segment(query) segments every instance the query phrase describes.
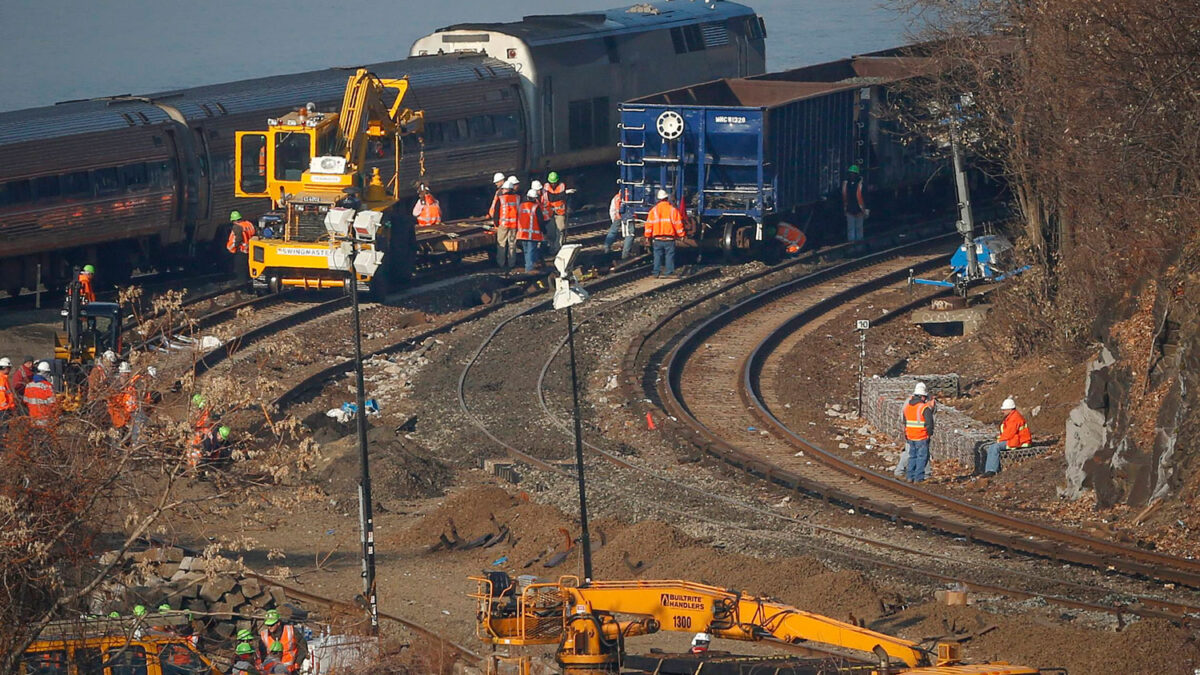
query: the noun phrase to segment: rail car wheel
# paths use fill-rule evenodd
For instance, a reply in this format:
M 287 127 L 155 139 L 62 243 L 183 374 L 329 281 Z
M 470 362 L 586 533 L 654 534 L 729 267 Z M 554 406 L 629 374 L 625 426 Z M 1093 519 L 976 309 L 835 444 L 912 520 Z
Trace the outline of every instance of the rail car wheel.
M 721 233 L 720 244 L 723 263 L 729 264 L 735 261 L 736 253 L 736 238 L 737 224 L 734 220 L 724 222 Z

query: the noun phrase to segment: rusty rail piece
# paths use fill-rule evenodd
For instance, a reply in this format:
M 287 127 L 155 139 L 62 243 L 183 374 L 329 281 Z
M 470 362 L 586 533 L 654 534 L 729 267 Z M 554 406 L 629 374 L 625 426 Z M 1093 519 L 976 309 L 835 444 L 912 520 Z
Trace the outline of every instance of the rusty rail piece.
M 279 587 L 288 595 L 299 600 L 324 604 L 330 608 L 350 615 L 364 613 L 363 608 L 356 604 L 325 597 L 284 584 L 277 580 L 247 569 L 243 572 L 246 576 L 254 578 L 265 584 Z M 482 662 L 482 656 L 478 653 L 443 637 L 431 630 L 419 624 L 390 613 L 380 611 L 378 616 L 399 624 L 425 638 L 477 663 Z
M 853 491 L 805 477 L 758 457 L 746 448 L 736 447 L 719 438 L 692 415 L 680 390 L 680 377 L 687 358 L 713 333 L 779 298 L 815 284 L 924 246 L 929 242 L 921 242 L 871 255 L 761 292 L 715 314 L 693 329 L 668 352 L 662 367 L 666 372 L 659 394 L 665 410 L 683 420 L 683 431 L 696 445 L 741 470 L 787 489 L 806 492 L 878 515 L 1032 555 L 1200 588 L 1200 562 L 1154 553 L 1019 519 L 916 488 L 855 465 L 817 448 L 781 424 L 764 406 L 757 412 L 762 420 L 784 439 L 852 479 L 888 491 L 894 495 L 940 510 L 942 515 L 930 515 L 879 497 L 866 497 Z M 785 326 L 758 345 L 754 353 L 765 356 L 771 348 L 797 327 L 857 296 L 903 278 L 908 270 L 849 288 L 818 302 L 786 322 Z M 747 404 L 757 400 L 761 358 L 750 356 L 744 363 L 741 393 Z M 643 391 L 653 391 L 653 372 L 643 373 Z M 690 307 L 681 307 L 659 324 L 658 329 Z M 1175 603 L 1178 608 L 1190 613 L 1196 609 Z M 637 357 L 640 347 L 627 356 Z M 976 523 L 962 523 L 964 517 Z

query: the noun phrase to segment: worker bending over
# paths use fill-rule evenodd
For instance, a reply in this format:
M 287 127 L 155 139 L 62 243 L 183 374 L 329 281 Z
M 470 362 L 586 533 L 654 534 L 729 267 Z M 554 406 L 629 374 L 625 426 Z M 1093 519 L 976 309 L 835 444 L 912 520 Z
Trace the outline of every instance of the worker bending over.
M 1007 397 L 1001 405 L 1001 411 L 1006 413 L 1000 425 L 999 433 L 995 442 L 986 446 L 986 454 L 983 477 L 992 477 L 1001 471 L 1001 451 L 1029 447 L 1032 441 L 1031 434 L 1028 428 L 1026 420 L 1017 409 L 1013 397 Z
M 905 431 L 907 457 L 901 456 L 901 465 L 905 466 L 904 477 L 910 482 L 916 483 L 925 480 L 929 461 L 929 445 L 934 429 L 934 417 L 936 402 L 927 396 L 927 390 L 924 382 L 916 382 L 912 396 L 901 412 Z
M 519 205 L 518 209 L 516 239 L 523 246 L 525 262 L 525 272 L 532 272 L 538 259 L 538 248 L 543 239 L 543 223 L 539 202 L 539 192 L 535 189 L 531 188 L 526 194 L 525 198 Z
M 646 218 L 644 234 L 648 245 L 653 249 L 653 273 L 657 279 L 674 273 L 676 241 L 685 235 L 682 216 L 677 208 L 669 202 L 667 192 L 661 188 L 657 192 L 658 203 L 651 209 Z
M 434 198 L 428 187 L 423 184 L 418 187 L 418 198 L 412 212 L 413 217 L 416 218 L 418 227 L 431 227 L 442 224 L 442 212 L 439 201 Z
M 806 236 L 798 227 L 785 222 L 780 222 L 776 227 L 776 232 L 775 239 L 783 245 L 786 254 L 791 256 L 798 255 L 806 242 Z
M 625 261 L 630 255 L 634 239 L 633 228 L 622 219 L 621 214 L 623 203 L 623 192 L 619 190 L 610 201 L 609 212 L 611 224 L 604 241 L 604 251 L 609 251 L 619 235 L 624 237 L 622 246 L 621 259 Z

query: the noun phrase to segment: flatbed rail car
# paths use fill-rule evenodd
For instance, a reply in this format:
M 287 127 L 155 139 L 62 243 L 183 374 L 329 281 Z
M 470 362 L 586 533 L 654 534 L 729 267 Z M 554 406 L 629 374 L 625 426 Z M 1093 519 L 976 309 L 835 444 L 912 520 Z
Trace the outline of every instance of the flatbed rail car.
M 730 253 L 771 241 L 778 222 L 790 222 L 805 230 L 809 240 L 836 240 L 844 230 L 841 208 L 841 184 L 852 165 L 860 166 L 868 207 L 890 215 L 918 204 L 927 206 L 943 196 L 947 209 L 955 203 L 947 181 L 930 181 L 940 165 L 929 158 L 924 142 L 904 142 L 881 113 L 895 96 L 888 85 L 929 71 L 930 60 L 884 52 L 755 77 L 717 80 L 635 99 L 620 106 L 620 186 L 624 193 L 623 217 L 640 221 L 653 205 L 658 188 L 666 189 L 675 204 L 684 204 L 692 220 L 698 223 L 697 239 Z

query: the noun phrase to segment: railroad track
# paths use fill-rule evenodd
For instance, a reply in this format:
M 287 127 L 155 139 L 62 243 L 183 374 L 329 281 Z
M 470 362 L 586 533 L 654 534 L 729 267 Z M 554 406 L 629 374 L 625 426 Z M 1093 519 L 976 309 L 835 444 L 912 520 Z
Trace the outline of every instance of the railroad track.
M 741 470 L 785 488 L 814 494 L 870 513 L 1034 555 L 1178 583 L 1190 582 L 1192 561 L 1178 560 L 1051 528 L 1005 516 L 1007 527 L 1003 529 L 982 509 L 930 493 L 845 462 L 803 441 L 774 418 L 767 403 L 753 405 L 761 393 L 762 359 L 799 326 L 865 292 L 906 278 L 910 267 L 940 264 L 941 256 L 924 261 L 908 257 L 915 247 L 895 250 L 812 274 L 754 295 L 715 314 L 654 355 L 643 354 L 650 336 L 663 330 L 675 318 L 720 294 L 716 292 L 678 309 L 636 340 L 626 355 L 627 386 L 638 395 L 658 399 L 666 412 L 680 420 L 678 431 L 691 442 Z M 1177 617 L 1196 612 L 1196 607 L 1144 597 L 1137 602 L 1152 612 L 1160 611 Z M 770 438 L 756 438 L 752 448 L 735 431 L 751 426 L 766 426 L 774 432 Z M 751 410 L 728 405 L 736 393 Z M 801 448 L 811 465 L 799 460 L 787 462 Z M 697 353 L 703 343 L 707 354 L 720 354 L 723 358 L 707 359 Z M 636 365 L 645 357 L 646 367 Z M 661 371 L 661 385 L 654 384 Z

